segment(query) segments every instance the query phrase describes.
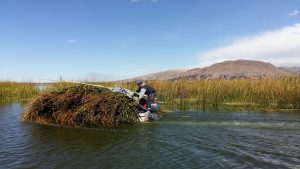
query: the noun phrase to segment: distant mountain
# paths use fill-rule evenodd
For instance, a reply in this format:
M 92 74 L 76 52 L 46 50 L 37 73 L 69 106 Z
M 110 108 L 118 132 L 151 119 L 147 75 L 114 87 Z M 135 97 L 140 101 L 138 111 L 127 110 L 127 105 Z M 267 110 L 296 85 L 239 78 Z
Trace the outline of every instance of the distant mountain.
M 290 69 L 284 68 L 280 68 L 276 67 L 270 63 L 263 62 L 259 61 L 245 60 L 237 60 L 235 61 L 227 61 L 219 63 L 214 64 L 210 66 L 202 68 L 196 68 L 188 70 L 172 70 L 151 74 L 130 79 L 131 80 L 135 79 L 150 80 L 169 80 L 171 81 L 183 79 L 190 80 L 213 79 L 233 79 L 256 78 L 263 78 L 283 76 L 292 76 L 297 74 Z M 298 70 L 300 69 L 295 69 Z
M 170 70 L 154 73 L 142 76 L 135 77 L 135 78 L 128 79 L 125 81 L 130 81 L 139 79 L 144 80 L 162 80 L 164 81 L 177 78 L 183 73 L 187 71 L 183 69 L 178 69 L 176 70 Z
M 292 72 L 294 72 L 298 74 L 300 74 L 300 67 L 282 67 L 282 68 Z
M 287 76 L 291 76 L 294 74 L 293 73 L 285 69 L 280 68 L 276 67 L 269 63 L 259 61 L 243 60 L 237 60 L 235 61 L 227 61 L 219 63 L 214 64 L 208 67 L 202 68 L 198 68 L 189 70 L 184 73 L 177 78 L 176 78 L 172 80 L 183 79 L 193 80 L 206 79 L 231 79 L 254 78 L 263 78 L 268 77 Z

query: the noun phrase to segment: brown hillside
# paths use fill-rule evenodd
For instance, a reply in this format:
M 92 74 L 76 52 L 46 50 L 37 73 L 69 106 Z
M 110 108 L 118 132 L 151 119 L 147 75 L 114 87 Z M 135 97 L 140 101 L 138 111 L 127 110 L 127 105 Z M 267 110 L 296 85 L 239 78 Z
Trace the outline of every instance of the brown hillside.
M 133 78 L 127 80 L 125 81 L 130 81 L 139 79 L 144 80 L 168 80 L 178 78 L 181 74 L 185 72 L 187 70 L 181 69 L 177 69 L 179 70 L 169 70 L 156 73 L 146 75 Z
M 176 78 L 172 80 L 183 79 L 193 80 L 206 79 L 230 79 L 253 78 L 262 78 L 269 77 L 286 76 L 290 76 L 294 74 L 290 72 L 290 71 L 276 67 L 269 63 L 259 61 L 243 60 L 238 60 L 234 61 L 227 61 L 219 63 L 214 64 L 211 66 L 203 68 L 198 68 L 192 69 L 187 71 L 177 78 Z
M 282 67 L 282 68 L 292 72 L 294 72 L 298 74 L 300 74 L 300 67 Z

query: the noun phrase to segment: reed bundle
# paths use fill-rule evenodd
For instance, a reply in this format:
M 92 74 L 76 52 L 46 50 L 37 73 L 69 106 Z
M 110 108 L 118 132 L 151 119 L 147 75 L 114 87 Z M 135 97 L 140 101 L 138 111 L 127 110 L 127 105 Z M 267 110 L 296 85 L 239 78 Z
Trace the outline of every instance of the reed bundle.
M 111 92 L 109 89 L 91 86 L 80 85 L 80 86 L 69 87 L 57 91 L 47 92 L 41 95 L 30 104 L 27 109 L 22 115 L 23 121 L 27 122 L 53 124 L 68 126 L 105 126 L 109 127 L 116 126 L 122 123 L 138 123 L 138 104 L 131 99 L 123 94 Z

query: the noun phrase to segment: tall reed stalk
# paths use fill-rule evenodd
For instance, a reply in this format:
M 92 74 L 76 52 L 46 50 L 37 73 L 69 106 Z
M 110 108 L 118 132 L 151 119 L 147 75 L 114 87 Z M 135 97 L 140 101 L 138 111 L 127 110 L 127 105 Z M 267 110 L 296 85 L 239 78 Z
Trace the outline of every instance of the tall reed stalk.
M 6 81 L 4 82 L 0 82 L 0 101 L 17 101 L 25 99 L 31 98 L 37 95 L 39 92 L 38 84 L 34 83 L 27 82 L 21 83 Z
M 300 77 L 280 77 L 282 78 L 259 79 L 222 80 L 207 80 L 193 81 L 183 80 L 171 82 L 165 81 L 148 81 L 148 83 L 155 87 L 158 92 L 158 100 L 171 107 L 176 106 L 198 107 L 202 109 L 211 108 L 219 109 L 224 108 L 242 107 L 252 109 L 266 109 L 270 110 L 281 109 L 300 109 Z M 136 82 L 122 82 L 118 83 L 114 82 L 108 82 L 106 83 L 100 83 L 101 85 L 112 86 L 116 85 L 133 90 L 137 88 Z
M 263 109 L 267 110 L 290 109 L 300 110 L 300 77 L 284 77 L 280 78 L 260 79 L 221 80 L 206 80 L 194 81 L 182 80 L 170 82 L 171 81 L 145 81 L 155 87 L 158 93 L 158 100 L 169 107 L 196 107 L 202 109 L 219 109 L 240 107 L 250 109 Z M 30 98 L 42 92 L 37 87 L 37 83 L 0 82 L 0 101 L 7 100 L 9 101 L 14 100 Z M 120 86 L 134 91 L 137 88 L 136 81 L 130 82 L 88 82 L 91 83 L 111 87 L 116 86 Z M 46 84 L 46 90 L 56 90 L 62 88 L 78 85 L 72 83 L 61 82 L 57 83 L 50 83 Z

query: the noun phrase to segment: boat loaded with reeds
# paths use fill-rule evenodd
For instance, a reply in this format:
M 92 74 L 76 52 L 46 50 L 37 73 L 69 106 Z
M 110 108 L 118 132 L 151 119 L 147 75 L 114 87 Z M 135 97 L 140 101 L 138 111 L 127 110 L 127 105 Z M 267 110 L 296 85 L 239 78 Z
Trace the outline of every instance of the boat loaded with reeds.
M 22 115 L 23 121 L 28 122 L 46 124 L 51 124 L 76 127 L 79 126 L 100 126 L 111 127 L 126 123 L 134 124 L 139 122 L 139 107 L 138 103 L 123 93 L 118 92 L 114 92 L 107 88 L 103 87 L 87 85 L 80 85 L 78 86 L 70 87 L 50 92 L 43 93 L 32 102 L 29 105 L 26 111 Z

